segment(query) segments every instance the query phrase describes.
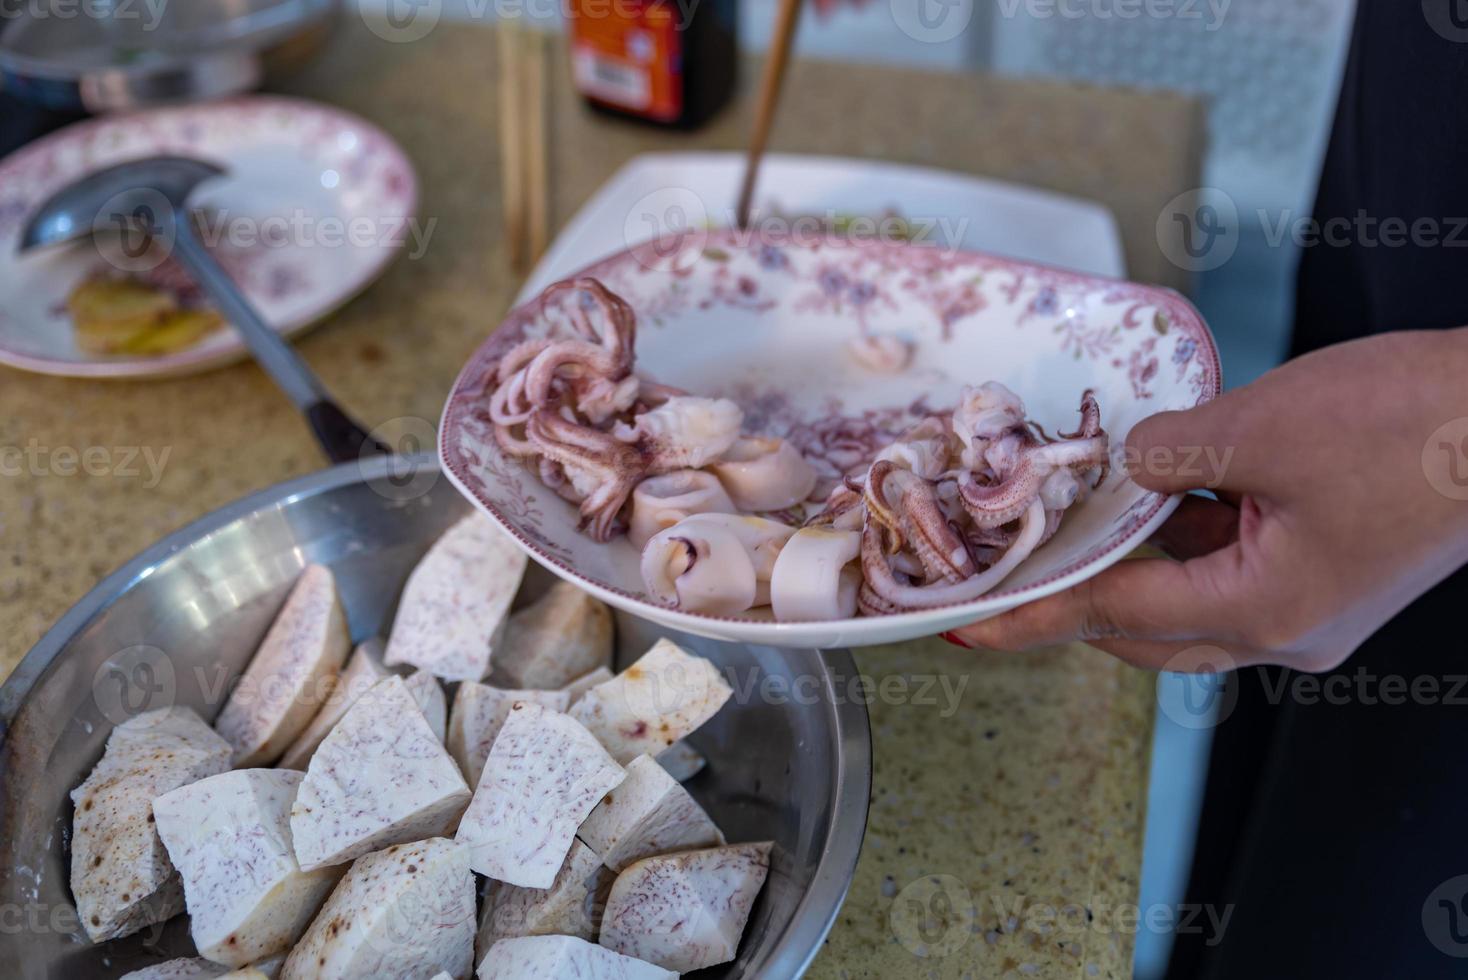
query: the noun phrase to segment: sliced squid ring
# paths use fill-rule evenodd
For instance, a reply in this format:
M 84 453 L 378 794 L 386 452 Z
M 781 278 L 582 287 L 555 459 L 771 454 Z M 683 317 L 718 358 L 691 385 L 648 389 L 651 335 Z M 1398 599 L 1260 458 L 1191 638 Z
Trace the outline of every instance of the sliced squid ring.
M 818 621 L 850 618 L 856 613 L 858 593 L 862 580 L 860 568 L 855 562 L 861 551 L 861 532 L 808 526 L 800 530 L 787 541 L 776 562 L 770 580 L 771 605 L 778 621 Z

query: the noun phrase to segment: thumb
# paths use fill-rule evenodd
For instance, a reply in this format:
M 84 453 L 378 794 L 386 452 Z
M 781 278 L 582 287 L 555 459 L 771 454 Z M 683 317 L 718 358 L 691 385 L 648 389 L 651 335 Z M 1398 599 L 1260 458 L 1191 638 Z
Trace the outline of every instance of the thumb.
M 1188 410 L 1162 412 L 1145 418 L 1133 427 L 1126 440 L 1123 459 L 1127 472 L 1137 484 L 1147 489 L 1165 493 L 1179 493 L 1197 489 L 1216 490 L 1220 488 L 1248 490 L 1247 457 L 1242 432 L 1240 405 L 1231 393 Z

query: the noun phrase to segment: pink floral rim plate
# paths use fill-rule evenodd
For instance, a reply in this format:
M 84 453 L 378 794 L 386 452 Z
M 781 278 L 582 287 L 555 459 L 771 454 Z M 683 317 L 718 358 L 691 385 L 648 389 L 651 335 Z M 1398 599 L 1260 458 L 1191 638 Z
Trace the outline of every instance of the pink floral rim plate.
M 232 329 L 219 329 L 188 348 L 165 355 L 132 357 L 92 354 L 77 347 L 64 303 L 69 291 L 88 275 L 119 275 L 118 254 L 85 241 L 21 256 L 15 251 L 22 229 L 34 209 L 60 187 L 96 169 L 156 153 L 195 156 L 227 168 L 228 175 L 201 185 L 191 201 L 204 209 L 204 239 L 270 325 L 289 336 L 304 330 L 344 304 L 379 276 L 404 245 L 414 246 L 417 180 L 406 154 L 383 131 L 358 117 L 320 104 L 278 97 L 250 97 L 101 118 L 70 126 L 0 159 L 0 363 L 40 373 L 97 378 L 165 377 L 207 369 L 244 357 L 246 350 Z M 143 259 L 126 267 L 126 275 L 173 285 L 180 275 L 173 263 Z
M 965 384 L 997 379 L 1024 398 L 1030 416 L 1051 431 L 1075 428 L 1082 390 L 1095 388 L 1116 461 L 1130 428 L 1150 414 L 1194 406 L 1220 393 L 1221 371 L 1214 339 L 1196 309 L 1168 289 L 1084 275 L 993 256 L 916 244 L 826 239 L 779 242 L 723 231 L 687 236 L 671 249 L 643 245 L 611 256 L 584 270 L 630 302 L 638 317 L 638 373 L 703 395 L 729 397 L 744 407 L 746 430 L 788 438 L 818 465 L 844 470 L 862 462 L 931 409 L 951 407 Z M 1179 500 L 1140 489 L 1117 465 L 1093 495 L 1067 513 L 1058 533 L 994 590 L 976 601 L 922 611 L 828 622 L 774 622 L 765 608 L 734 618 L 679 612 L 650 599 L 642 588 L 638 551 L 622 537 L 602 546 L 577 530 L 577 510 L 539 482 L 534 472 L 500 453 L 488 422 L 485 383 L 499 355 L 538 324 L 534 302 L 516 308 L 468 361 L 449 396 L 440 428 L 439 455 L 452 481 L 539 562 L 617 607 L 677 629 L 728 640 L 788 646 L 856 646 L 901 641 L 948 630 L 1072 586 L 1125 557 L 1171 514 Z M 913 363 L 897 375 L 875 374 L 846 354 L 846 343 L 863 332 L 899 335 L 914 344 Z

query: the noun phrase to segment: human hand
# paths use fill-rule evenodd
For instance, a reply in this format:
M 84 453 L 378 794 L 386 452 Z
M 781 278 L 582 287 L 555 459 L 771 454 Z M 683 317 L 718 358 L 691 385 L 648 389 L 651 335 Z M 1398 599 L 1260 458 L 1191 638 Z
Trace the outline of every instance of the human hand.
M 1153 540 L 1174 559 L 1126 560 L 1072 588 L 944 636 L 959 644 L 1013 651 L 1080 638 L 1137 666 L 1186 670 L 1190 664 L 1170 661 L 1191 647 L 1220 647 L 1237 665 L 1280 664 L 1311 672 L 1334 668 L 1396 613 L 1468 560 L 1468 421 L 1455 431 L 1461 444 L 1443 441 L 1440 426 L 1468 415 L 1468 329 L 1388 334 L 1330 347 L 1292 361 L 1251 384 L 1189 411 L 1160 413 L 1137 424 L 1127 440 L 1125 463 L 1134 481 L 1149 489 L 1172 493 L 1207 488 L 1220 499 L 1189 495 Z

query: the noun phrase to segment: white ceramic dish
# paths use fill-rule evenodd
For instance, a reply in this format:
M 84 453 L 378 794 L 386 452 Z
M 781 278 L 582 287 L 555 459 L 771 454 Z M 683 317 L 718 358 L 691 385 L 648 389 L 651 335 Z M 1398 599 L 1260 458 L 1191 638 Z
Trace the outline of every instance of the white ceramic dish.
M 933 223 L 938 234 L 953 234 L 952 247 L 1002 255 L 1116 279 L 1125 275 L 1122 247 L 1113 215 L 1100 203 L 990 179 L 936 169 L 871 160 L 777 153 L 763 157 L 755 208 L 768 213 L 875 215 L 887 210 Z M 552 282 L 649 237 L 647 218 L 666 226 L 677 220 L 731 226 L 745 160 L 741 152 L 647 153 L 624 164 L 569 220 L 528 278 L 518 297 L 521 302 L 533 298 Z
M 803 244 L 749 241 L 737 232 L 688 235 L 675 248 L 642 246 L 612 256 L 584 270 L 627 299 L 638 315 L 637 357 L 640 372 L 696 393 L 733 398 L 744 407 L 746 429 L 789 437 L 810 456 L 828 458 L 854 448 L 873 453 L 927 410 L 952 406 L 964 384 L 998 379 L 1023 396 L 1030 416 L 1051 430 L 1073 427 L 1082 390 L 1096 389 L 1103 423 L 1118 448 L 1137 421 L 1158 411 L 1189 407 L 1217 396 L 1222 381 L 1216 348 L 1205 323 L 1188 302 L 1170 290 L 1094 277 L 982 254 L 894 243 L 823 240 Z M 776 623 L 762 609 L 738 618 L 682 613 L 649 600 L 642 587 L 637 550 L 623 539 L 600 545 L 577 530 L 577 512 L 528 470 L 500 453 L 486 421 L 484 383 L 497 357 L 539 319 L 533 303 L 516 308 L 466 365 L 450 395 L 440 427 L 439 455 L 452 481 L 515 538 L 531 557 L 621 609 L 696 634 L 746 642 L 825 647 L 894 642 L 948 630 L 1068 587 L 1117 562 L 1167 518 L 1178 501 L 1140 489 L 1116 466 L 1097 492 L 1067 515 L 1058 534 L 989 595 L 970 603 L 912 613 L 828 622 Z M 844 354 L 843 344 L 863 331 L 901 334 L 917 345 L 912 367 L 894 376 L 872 375 Z
M 228 176 L 202 184 L 190 202 L 206 211 L 205 239 L 268 323 L 288 336 L 298 333 L 337 309 L 375 279 L 410 240 L 417 200 L 416 176 L 406 155 L 385 133 L 360 118 L 323 105 L 287 98 L 257 96 L 107 117 L 75 124 L 25 147 L 0 161 L 0 363 L 40 373 L 95 378 L 167 377 L 207 369 L 245 356 L 245 348 L 232 329 L 220 329 L 187 349 L 160 356 L 122 357 L 92 354 L 77 347 L 63 301 L 76 283 L 92 273 L 111 271 L 101 251 L 88 241 L 18 256 L 16 248 L 26 218 L 54 191 L 88 172 L 129 159 L 164 153 L 199 157 L 227 168 Z

